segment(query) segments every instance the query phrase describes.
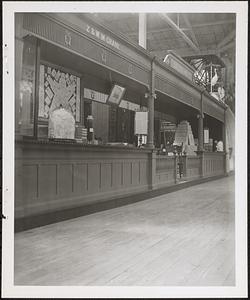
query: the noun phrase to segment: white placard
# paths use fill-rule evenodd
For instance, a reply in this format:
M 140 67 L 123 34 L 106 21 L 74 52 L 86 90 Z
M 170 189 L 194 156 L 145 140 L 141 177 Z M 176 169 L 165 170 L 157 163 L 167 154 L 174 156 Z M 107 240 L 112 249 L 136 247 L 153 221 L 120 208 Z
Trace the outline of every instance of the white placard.
M 148 131 L 148 112 L 135 112 L 135 134 L 143 134 L 147 135 Z
M 204 143 L 209 143 L 209 129 L 204 129 Z

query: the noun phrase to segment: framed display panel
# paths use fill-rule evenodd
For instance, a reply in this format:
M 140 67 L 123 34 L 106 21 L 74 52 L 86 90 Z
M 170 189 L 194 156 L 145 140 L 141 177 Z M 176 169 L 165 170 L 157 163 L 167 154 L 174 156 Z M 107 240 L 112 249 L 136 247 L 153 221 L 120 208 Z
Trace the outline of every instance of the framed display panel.
M 126 87 L 123 87 L 117 84 L 114 84 L 111 90 L 111 92 L 109 96 L 108 95 L 107 103 L 111 104 L 116 105 L 118 106 L 120 103 L 124 94 L 126 89 L 124 88 Z
M 76 122 L 80 122 L 80 77 L 77 76 L 67 71 L 62 68 L 52 65 L 44 64 L 40 64 L 39 97 L 39 103 L 38 118 L 41 120 L 48 120 L 50 113 L 61 106 L 70 112 L 71 112 L 74 117 Z

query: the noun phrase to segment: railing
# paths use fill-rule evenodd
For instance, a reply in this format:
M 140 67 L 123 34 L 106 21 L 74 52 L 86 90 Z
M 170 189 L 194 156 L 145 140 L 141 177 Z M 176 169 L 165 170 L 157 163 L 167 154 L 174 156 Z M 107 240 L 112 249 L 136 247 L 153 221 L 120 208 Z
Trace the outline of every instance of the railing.
M 222 175 L 225 173 L 225 153 L 223 152 L 206 152 L 204 153 L 203 164 L 203 176 L 205 177 L 209 177 L 213 176 Z
M 186 178 L 190 180 L 191 179 L 193 179 L 201 177 L 201 158 L 198 154 L 197 156 L 186 156 L 185 162 L 185 166 L 184 169 L 186 170 L 185 175 Z

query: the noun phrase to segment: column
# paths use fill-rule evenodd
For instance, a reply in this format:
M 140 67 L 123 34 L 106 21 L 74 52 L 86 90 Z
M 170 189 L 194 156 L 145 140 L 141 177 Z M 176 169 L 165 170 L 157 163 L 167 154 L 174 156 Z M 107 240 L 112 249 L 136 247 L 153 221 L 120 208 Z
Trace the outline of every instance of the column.
M 154 62 L 155 56 L 152 60 L 151 65 L 151 79 L 150 90 L 147 96 L 148 98 L 148 128 L 147 147 L 150 148 L 154 148 L 154 108 L 155 90 L 155 79 Z
M 198 117 L 198 151 L 203 151 L 204 145 L 204 136 L 203 119 L 204 118 L 203 114 L 199 114 Z
M 139 13 L 139 45 L 146 49 L 147 34 L 146 23 L 146 14 L 144 13 Z
M 151 154 L 150 152 L 149 155 L 149 187 L 151 190 L 155 189 L 156 179 L 156 153 L 155 151 L 157 150 L 152 150 Z
M 23 32 L 22 31 L 23 15 L 19 13 L 20 14 L 15 14 L 15 134 L 17 138 L 20 134 L 19 122 L 21 118 L 20 113 L 20 84 L 22 76 L 22 65 L 23 57 L 22 59 L 23 53 L 23 45 L 24 43 L 22 37 Z
M 224 123 L 222 123 L 222 139 L 223 143 L 224 159 L 224 174 L 226 175 L 228 174 L 229 166 L 229 154 L 227 150 L 227 146 L 226 129 L 226 108 L 224 111 Z
M 201 92 L 201 100 L 200 111 L 198 115 L 198 146 L 197 153 L 200 157 L 200 177 L 203 177 L 203 173 L 204 173 L 203 169 L 204 159 L 204 130 L 203 121 L 204 117 L 203 110 L 203 98 L 202 96 L 205 90 Z

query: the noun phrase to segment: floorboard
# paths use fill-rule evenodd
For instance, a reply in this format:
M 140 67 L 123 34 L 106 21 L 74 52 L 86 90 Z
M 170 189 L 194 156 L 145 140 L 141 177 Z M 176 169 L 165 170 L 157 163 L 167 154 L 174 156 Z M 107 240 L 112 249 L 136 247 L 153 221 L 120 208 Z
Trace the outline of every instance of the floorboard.
M 234 220 L 234 176 L 205 183 L 121 207 L 21 232 L 15 234 L 14 249 L 15 254 L 14 261 L 15 285 L 48 285 L 118 286 L 235 286 L 235 253 Z

